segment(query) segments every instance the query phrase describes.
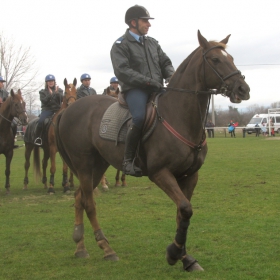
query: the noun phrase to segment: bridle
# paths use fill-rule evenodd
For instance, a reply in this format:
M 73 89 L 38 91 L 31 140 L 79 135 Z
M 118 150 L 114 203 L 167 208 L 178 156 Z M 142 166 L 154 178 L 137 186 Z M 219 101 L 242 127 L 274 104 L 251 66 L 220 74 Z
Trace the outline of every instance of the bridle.
M 221 94 L 229 97 L 228 86 L 229 85 L 226 85 L 225 81 L 235 75 L 240 74 L 243 79 L 245 79 L 245 75 L 241 75 L 241 71 L 237 70 L 231 73 L 224 77 L 210 64 L 206 58 L 206 54 L 212 50 L 218 48 L 224 49 L 223 48 L 223 47 L 218 45 L 212 47 L 207 50 L 202 54 L 203 58 L 204 79 L 205 82 L 205 66 L 206 62 L 207 64 L 210 68 L 218 77 L 221 81 L 222 82 L 220 87 L 218 91 L 214 89 L 208 89 L 205 91 L 200 91 L 185 89 L 168 87 L 164 87 L 162 88 L 166 91 L 171 91 L 182 92 L 198 94 L 211 94 L 209 95 L 216 94 Z M 237 80 L 236 80 L 234 84 L 235 84 Z M 206 86 L 206 81 L 205 84 Z
M 69 104 L 69 100 L 72 98 L 76 101 L 77 98 L 74 96 L 68 96 L 70 97 L 66 98 L 66 103 L 68 107 L 70 103 L 71 104 L 70 102 Z
M 223 48 L 223 47 L 218 45 L 210 48 L 206 51 L 203 54 L 204 66 L 203 64 L 204 70 L 204 82 L 205 80 L 205 63 L 207 63 L 207 64 L 211 69 L 218 77 L 221 81 L 222 83 L 218 91 L 220 94 L 228 96 L 228 85 L 226 85 L 225 81 L 233 76 L 237 75 L 238 73 L 244 80 L 246 76 L 242 75 L 240 70 L 237 70 L 231 73 L 224 77 L 210 64 L 206 58 L 206 54 L 212 50 L 218 48 L 224 49 Z M 234 84 L 233 87 L 233 89 L 235 84 L 237 80 L 237 79 L 236 79 Z M 205 83 L 206 85 L 206 82 Z

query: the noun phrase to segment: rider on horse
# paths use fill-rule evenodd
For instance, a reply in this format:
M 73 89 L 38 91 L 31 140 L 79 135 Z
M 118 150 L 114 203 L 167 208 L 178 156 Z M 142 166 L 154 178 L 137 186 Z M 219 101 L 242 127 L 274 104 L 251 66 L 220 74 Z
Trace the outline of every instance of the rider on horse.
M 85 73 L 81 75 L 80 80 L 82 83 L 82 85 L 78 88 L 77 89 L 77 99 L 91 95 L 95 95 L 97 94 L 95 90 L 91 86 L 90 88 L 91 77 L 90 75 Z
M 42 109 L 36 129 L 35 134 L 35 139 L 34 144 L 41 146 L 42 144 L 42 137 L 44 124 L 44 120 L 49 117 L 53 115 L 60 109 L 63 98 L 63 90 L 59 88 L 56 84 L 54 75 L 49 74 L 45 78 L 45 88 L 41 90 L 40 89 L 39 95 L 40 93 L 41 109 Z
M 104 89 L 103 95 L 107 95 L 109 91 L 110 92 L 116 92 L 118 90 L 119 86 L 119 82 L 117 77 L 112 77 L 110 80 L 110 86 L 108 86 L 108 87 Z
M 128 131 L 125 144 L 125 152 L 123 166 L 123 172 L 126 174 L 139 177 L 142 176 L 142 170 L 138 167 L 134 165 L 134 160 L 139 140 L 141 139 L 142 129 L 144 123 L 146 110 L 146 104 L 151 93 L 156 92 L 160 92 L 163 86 L 163 79 L 168 80 L 173 75 L 174 71 L 170 58 L 165 54 L 156 40 L 150 37 L 145 37 L 151 25 L 149 21 L 151 18 L 149 12 L 142 6 L 136 5 L 131 7 L 126 11 L 125 18 L 125 22 L 129 27 L 124 35 L 115 41 L 111 50 L 111 59 L 115 74 L 119 80 L 127 104 L 132 117 L 132 124 Z

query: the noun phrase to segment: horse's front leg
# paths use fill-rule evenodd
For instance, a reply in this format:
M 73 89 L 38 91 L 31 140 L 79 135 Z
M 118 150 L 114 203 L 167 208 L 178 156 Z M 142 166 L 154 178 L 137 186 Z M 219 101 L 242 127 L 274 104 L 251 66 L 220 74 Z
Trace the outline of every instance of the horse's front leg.
M 121 180 L 122 182 L 122 186 L 127 186 L 126 180 L 126 176 L 125 173 L 122 172 Z
M 120 173 L 120 170 L 117 170 L 115 178 L 115 186 L 117 187 L 121 186 L 120 179 L 120 175 L 119 177 Z
M 150 176 L 151 180 L 159 186 L 175 203 L 177 207 L 177 214 L 176 218 L 177 224 L 177 229 L 175 237 L 173 243 L 167 247 L 166 257 L 167 261 L 170 265 L 174 265 L 179 260 L 181 260 L 183 264 L 183 267 L 186 271 L 203 270 L 201 266 L 197 262 L 194 258 L 187 254 L 186 249 L 187 233 L 190 222 L 190 219 L 192 215 L 192 207 L 189 199 L 185 195 L 186 190 L 183 192 L 177 181 L 173 175 L 166 169 L 162 169 L 157 173 L 152 176 Z M 193 180 L 194 186 L 190 186 L 191 192 L 192 193 L 195 186 L 197 180 Z
M 57 150 L 55 145 L 51 145 L 49 146 L 50 160 L 50 178 L 48 192 L 49 194 L 53 194 L 55 193 L 54 186 L 55 185 L 54 178 L 56 170 L 56 164 L 55 160 L 56 158 L 56 154 Z
M 11 162 L 13 155 L 13 149 L 10 150 L 12 151 L 8 151 L 10 152 L 6 154 L 6 167 L 5 172 L 6 180 L 5 182 L 6 194 L 10 194 L 10 168 Z
M 106 181 L 108 180 L 106 180 L 106 176 L 104 173 L 100 181 L 100 183 L 102 187 L 103 190 L 105 191 L 109 190 L 109 188 Z
M 25 170 L 24 185 L 23 189 L 26 190 L 28 189 L 28 185 L 29 181 L 28 176 L 28 172 L 30 165 L 30 159 L 31 153 L 33 149 L 33 148 L 30 144 L 26 143 L 25 144 L 25 165 L 24 163 Z

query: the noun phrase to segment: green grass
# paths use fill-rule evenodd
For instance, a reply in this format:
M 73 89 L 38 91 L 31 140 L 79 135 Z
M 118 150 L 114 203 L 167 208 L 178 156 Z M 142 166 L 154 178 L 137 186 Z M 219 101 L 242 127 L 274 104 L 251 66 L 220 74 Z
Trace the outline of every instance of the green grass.
M 120 262 L 108 262 L 103 259 L 103 252 L 98 248 L 89 222 L 85 217 L 85 243 L 91 258 L 85 259 L 74 258 L 75 244 L 72 240 L 74 221 L 73 193 L 69 195 L 62 194 L 61 181 L 61 161 L 58 157 L 55 195 L 47 195 L 41 184 L 34 181 L 31 168 L 29 173 L 29 191 L 22 191 L 24 174 L 24 148 L 16 149 L 12 163 L 11 184 L 11 195 L 5 195 L 4 156 L 0 155 L 0 217 L 1 223 L 0 246 L 1 250 L 0 279 L 129 279 L 205 279 L 209 280 L 264 279 L 279 279 L 279 257 L 280 253 L 279 228 L 279 158 L 278 154 L 280 141 L 250 135 L 243 138 L 241 134 L 237 134 L 237 138 L 225 138 L 223 134 L 217 134 L 214 139 L 208 139 L 208 153 L 205 163 L 200 171 L 199 182 L 195 190 L 192 202 L 194 212 L 189 229 L 187 248 L 190 254 L 196 258 L 205 270 L 205 272 L 185 273 L 180 262 L 174 266 L 169 266 L 165 260 L 165 248 L 174 239 L 176 227 L 175 220 L 176 209 L 174 204 L 162 191 L 146 178 L 127 177 L 128 187 L 112 187 L 116 170 L 110 167 L 106 174 L 111 184 L 109 192 L 100 191 L 96 198 L 99 222 L 112 247 L 120 258 Z

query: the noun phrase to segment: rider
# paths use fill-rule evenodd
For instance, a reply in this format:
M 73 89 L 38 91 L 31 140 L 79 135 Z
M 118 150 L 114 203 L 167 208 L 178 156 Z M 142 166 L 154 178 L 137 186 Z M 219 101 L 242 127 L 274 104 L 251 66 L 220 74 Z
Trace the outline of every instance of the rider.
M 97 94 L 95 90 L 91 87 L 90 86 L 91 81 L 91 77 L 90 75 L 85 73 L 81 75 L 80 80 L 82 83 L 82 85 L 78 88 L 77 89 L 77 99 L 91 95 L 95 95 Z
M 156 92 L 160 92 L 163 86 L 163 78 L 167 82 L 174 73 L 174 69 L 171 61 L 168 56 L 164 53 L 157 41 L 153 38 L 144 36 L 148 33 L 149 28 L 151 25 L 149 21 L 151 18 L 149 12 L 142 6 L 136 5 L 131 7 L 126 11 L 125 18 L 125 22 L 129 27 L 124 35 L 115 41 L 111 50 L 111 59 L 115 74 L 119 81 L 127 104 L 132 117 L 132 124 L 128 131 L 125 144 L 125 150 L 123 166 L 123 171 L 125 174 L 139 177 L 142 176 L 142 170 L 138 167 L 134 165 L 134 160 L 139 140 L 140 140 L 146 111 L 146 104 L 151 93 Z
M 56 85 L 55 76 L 51 74 L 50 74 L 45 77 L 45 88 L 41 90 L 40 89 L 39 95 L 40 93 L 41 109 L 42 109 L 36 129 L 35 134 L 35 139 L 34 144 L 41 146 L 42 144 L 42 135 L 44 123 L 44 121 L 47 117 L 51 117 L 54 114 L 60 109 L 63 98 L 63 90 L 61 89 Z
M 117 77 L 112 77 L 110 80 L 110 86 L 108 86 L 108 87 L 104 89 L 103 95 L 106 95 L 108 91 L 117 91 L 117 90 L 119 87 L 119 82 Z
M 4 84 L 6 81 L 1 75 L 0 78 L 0 106 L 1 108 L 1 104 L 8 98 L 9 94 L 9 92 L 4 89 Z M 17 132 L 17 125 L 14 119 L 11 124 L 12 132 L 13 132 L 13 136 L 15 137 Z M 19 146 L 15 145 L 14 144 L 14 148 L 16 148 Z

